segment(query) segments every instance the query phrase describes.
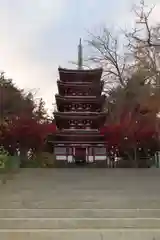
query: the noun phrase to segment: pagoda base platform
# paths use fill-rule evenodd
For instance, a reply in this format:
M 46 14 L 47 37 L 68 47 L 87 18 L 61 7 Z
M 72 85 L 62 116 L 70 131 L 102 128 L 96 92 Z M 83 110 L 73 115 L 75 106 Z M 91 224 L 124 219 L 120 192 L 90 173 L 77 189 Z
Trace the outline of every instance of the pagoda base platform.
M 56 160 L 54 164 L 54 167 L 57 168 L 110 168 L 109 163 L 108 165 L 107 161 L 101 160 L 90 163 L 86 162 L 85 163 L 81 162 L 77 163 L 79 162 L 75 163 L 77 162 L 69 162 L 65 160 L 60 160 L 62 161 Z
M 86 143 L 63 144 L 62 143 L 60 144 L 55 144 L 54 147 L 54 153 L 57 161 L 65 161 L 68 163 L 93 163 L 98 161 L 102 161 L 106 162 L 107 160 L 107 153 L 106 148 L 103 143 L 99 144 L 95 144 L 93 145 L 88 143 L 84 144 Z

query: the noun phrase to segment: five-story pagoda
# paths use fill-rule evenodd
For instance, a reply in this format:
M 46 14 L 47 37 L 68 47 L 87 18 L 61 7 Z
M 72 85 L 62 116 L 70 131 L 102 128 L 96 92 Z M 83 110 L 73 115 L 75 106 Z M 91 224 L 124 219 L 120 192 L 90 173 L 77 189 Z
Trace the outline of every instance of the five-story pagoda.
M 104 135 L 101 134 L 99 130 L 104 124 L 106 116 L 106 113 L 103 112 L 103 105 L 105 100 L 105 96 L 101 95 L 103 88 L 103 81 L 101 81 L 102 68 L 86 70 L 82 69 L 82 49 L 81 40 L 80 40 L 78 55 L 78 69 L 74 70 L 70 69 L 59 68 L 59 80 L 57 81 L 58 89 L 59 93 L 55 95 L 56 102 L 57 106 L 57 111 L 54 112 L 54 116 L 57 128 L 56 134 L 49 136 L 48 141 L 54 148 L 54 152 L 56 156 L 57 160 L 65 160 L 69 162 L 75 162 L 79 160 L 83 160 L 85 162 L 93 162 L 96 160 L 106 160 L 106 150 L 104 140 Z

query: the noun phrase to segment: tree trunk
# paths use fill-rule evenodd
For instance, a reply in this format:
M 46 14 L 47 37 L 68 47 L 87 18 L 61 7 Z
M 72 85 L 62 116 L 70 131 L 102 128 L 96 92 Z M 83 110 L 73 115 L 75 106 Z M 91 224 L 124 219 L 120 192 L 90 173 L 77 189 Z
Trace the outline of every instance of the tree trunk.
M 135 146 L 133 150 L 134 152 L 134 167 L 137 168 L 138 168 L 137 154 L 137 147 Z

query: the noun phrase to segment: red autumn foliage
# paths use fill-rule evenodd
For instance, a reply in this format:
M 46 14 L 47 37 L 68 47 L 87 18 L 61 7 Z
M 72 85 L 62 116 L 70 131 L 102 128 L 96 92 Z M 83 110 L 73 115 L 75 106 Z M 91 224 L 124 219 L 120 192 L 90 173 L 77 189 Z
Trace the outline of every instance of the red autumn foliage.
M 123 116 L 123 119 L 121 119 L 119 124 L 109 124 L 103 127 L 101 130 L 102 133 L 105 134 L 106 145 L 108 149 L 108 150 L 115 149 L 124 150 L 129 149 L 134 147 L 145 148 L 151 147 L 156 145 L 158 134 L 155 127 L 155 122 L 148 121 L 148 119 L 142 117 L 130 115 L 131 114 L 126 114 L 126 116 Z
M 31 148 L 35 150 L 39 150 L 43 148 L 45 138 L 46 138 L 49 133 L 54 133 L 56 129 L 56 128 L 55 124 L 49 123 L 39 123 L 36 119 L 24 116 L 20 116 L 22 117 L 15 118 L 6 124 L 2 126 L 1 125 L 1 129 L 0 144 L 1 144 L 5 146 L 10 146 L 15 149 L 18 146 L 22 148 L 29 149 Z

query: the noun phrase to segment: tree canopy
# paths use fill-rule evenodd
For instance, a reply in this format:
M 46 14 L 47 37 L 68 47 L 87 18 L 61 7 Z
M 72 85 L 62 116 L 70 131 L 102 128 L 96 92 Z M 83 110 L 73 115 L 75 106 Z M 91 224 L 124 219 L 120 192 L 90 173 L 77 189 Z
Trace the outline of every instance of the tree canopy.
M 12 80 L 5 77 L 4 73 L 1 73 L 0 78 L 0 108 L 1 112 L 0 113 L 0 143 L 11 155 L 15 154 L 18 148 L 22 152 L 26 153 L 30 149 L 35 152 L 43 150 L 45 138 L 48 136 L 46 135 L 55 131 L 55 124 L 52 124 L 48 119 L 47 113 L 43 99 L 36 101 L 32 93 L 30 92 L 26 94 L 25 91 L 16 87 Z

